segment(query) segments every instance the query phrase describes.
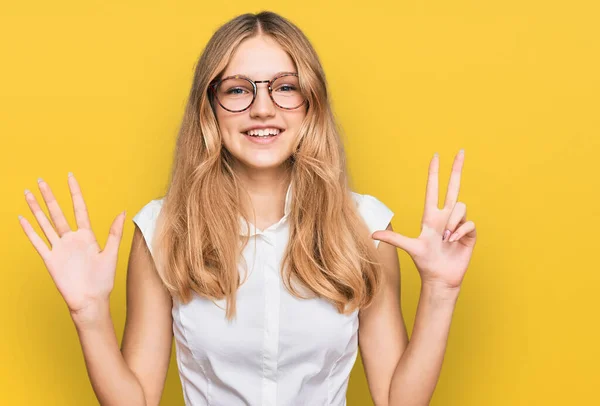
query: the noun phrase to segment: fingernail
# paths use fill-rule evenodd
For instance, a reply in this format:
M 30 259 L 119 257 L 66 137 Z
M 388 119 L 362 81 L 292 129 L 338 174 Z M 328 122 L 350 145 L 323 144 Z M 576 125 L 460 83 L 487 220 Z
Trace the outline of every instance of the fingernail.
M 73 176 L 73 173 L 72 172 L 68 172 L 68 176 L 71 177 Z
M 29 189 L 25 189 L 24 194 L 26 195 L 31 191 Z
M 464 154 L 464 149 L 460 149 L 459 154 Z
M 18 218 L 20 220 L 24 217 L 21 215 L 19 215 Z
M 447 241 L 448 237 L 451 233 L 451 231 L 447 229 L 447 231 L 446 229 L 443 235 L 443 241 Z
M 37 181 L 38 183 L 38 184 L 44 181 L 43 180 L 40 176 L 40 179 L 39 177 Z
M 437 153 L 438 152 L 434 153 L 434 157 L 438 157 L 440 155 Z

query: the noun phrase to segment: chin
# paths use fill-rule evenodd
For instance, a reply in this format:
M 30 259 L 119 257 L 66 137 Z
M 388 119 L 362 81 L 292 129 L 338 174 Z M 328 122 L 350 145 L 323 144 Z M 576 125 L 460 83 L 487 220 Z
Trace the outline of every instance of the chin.
M 243 162 L 244 165 L 250 168 L 258 170 L 275 169 L 280 167 L 284 164 L 285 160 L 269 161 L 261 161 L 254 160 L 250 161 L 247 161 Z
M 281 166 L 289 159 L 291 155 L 279 156 L 269 156 L 266 154 L 257 154 L 255 153 L 251 156 L 246 156 L 242 159 L 238 159 L 242 165 L 254 169 L 273 169 L 277 168 Z

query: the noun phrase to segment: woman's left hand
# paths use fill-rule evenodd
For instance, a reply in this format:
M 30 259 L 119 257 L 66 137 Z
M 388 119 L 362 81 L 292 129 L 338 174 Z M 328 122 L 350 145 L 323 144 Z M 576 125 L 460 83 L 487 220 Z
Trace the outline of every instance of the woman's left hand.
M 455 157 L 444 206 L 440 211 L 438 207 L 438 186 L 439 158 L 436 153 L 430 163 L 421 233 L 418 238 L 410 238 L 389 230 L 381 230 L 373 233 L 371 238 L 391 244 L 406 251 L 412 258 L 421 276 L 422 284 L 429 284 L 453 290 L 459 289 L 470 261 L 476 240 L 476 232 L 474 222 L 466 220 L 466 204 L 457 201 L 465 152 L 461 150 Z

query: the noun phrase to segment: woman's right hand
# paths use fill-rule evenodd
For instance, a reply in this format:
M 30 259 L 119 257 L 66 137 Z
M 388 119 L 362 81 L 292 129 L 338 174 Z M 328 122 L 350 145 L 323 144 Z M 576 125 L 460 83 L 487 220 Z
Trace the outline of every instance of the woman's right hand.
M 25 217 L 20 216 L 19 221 L 28 238 L 44 262 L 53 280 L 74 318 L 90 319 L 96 313 L 98 305 L 108 303 L 109 296 L 113 288 L 118 254 L 125 218 L 125 212 L 120 213 L 112 223 L 105 248 L 101 249 L 92 230 L 86 206 L 79 186 L 74 176 L 69 174 L 68 180 L 77 226 L 76 231 L 71 229 L 48 184 L 42 180 L 38 180 L 39 188 L 50 215 L 52 224 L 40 207 L 34 195 L 29 190 L 25 190 L 25 198 L 34 216 L 51 245 L 50 249 L 44 240 L 38 235 Z

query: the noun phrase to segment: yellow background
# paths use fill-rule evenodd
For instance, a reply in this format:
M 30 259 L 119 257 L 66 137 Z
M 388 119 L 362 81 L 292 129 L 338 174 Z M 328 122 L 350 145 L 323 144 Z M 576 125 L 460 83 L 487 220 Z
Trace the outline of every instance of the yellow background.
M 409 237 L 419 235 L 428 163 L 434 151 L 441 154 L 440 201 L 442 205 L 453 156 L 462 147 L 467 153 L 460 196 L 480 236 L 453 319 L 445 361 L 432 405 L 600 405 L 598 300 L 600 224 L 599 169 L 600 17 L 598 2 L 497 1 L 360 2 L 282 1 L 137 1 L 4 2 L 0 10 L 0 169 L 3 195 L 0 206 L 2 264 L 0 404 L 13 405 L 97 405 L 87 376 L 77 336 L 66 308 L 42 262 L 18 224 L 19 213 L 34 221 L 22 195 L 27 187 L 41 200 L 36 178 L 47 179 L 74 226 L 66 172 L 73 171 L 81 183 L 97 236 L 103 245 L 113 218 L 124 208 L 128 213 L 111 304 L 117 336 L 121 339 L 125 318 L 126 263 L 133 230 L 132 215 L 150 200 L 164 193 L 176 134 L 191 83 L 194 63 L 213 31 L 230 18 L 247 11 L 273 10 L 293 20 L 308 36 L 321 56 L 331 89 L 334 108 L 344 130 L 350 167 L 356 191 L 376 196 L 396 212 L 392 226 Z M 411 332 L 420 288 L 418 273 L 406 252 L 399 251 L 402 268 L 402 308 Z M 348 406 L 371 405 L 360 359 L 349 380 Z M 184 404 L 173 354 L 162 405 Z

